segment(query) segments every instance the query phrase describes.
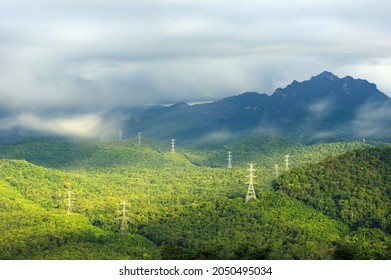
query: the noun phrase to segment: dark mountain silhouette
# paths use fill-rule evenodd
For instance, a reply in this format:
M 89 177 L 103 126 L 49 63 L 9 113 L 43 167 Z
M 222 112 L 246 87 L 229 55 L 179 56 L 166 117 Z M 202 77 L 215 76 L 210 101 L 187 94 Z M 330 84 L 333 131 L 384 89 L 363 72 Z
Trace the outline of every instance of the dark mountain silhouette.
M 365 80 L 348 77 L 340 78 L 326 71 L 303 82 L 294 81 L 285 88 L 279 88 L 271 95 L 249 92 L 210 103 L 190 106 L 182 101 L 169 107 L 160 107 L 156 110 L 148 110 L 143 113 L 132 116 L 125 125 L 133 131 L 142 131 L 145 135 L 164 139 L 174 138 L 186 141 L 216 140 L 221 141 L 248 133 L 269 134 L 276 134 L 305 142 L 313 142 L 337 140 L 349 140 L 357 138 L 368 137 L 383 139 L 391 139 L 391 99 L 383 93 L 377 89 L 376 85 Z
M 117 129 L 122 129 L 124 138 L 137 137 L 137 132 L 142 132 L 144 137 L 151 137 L 165 140 L 174 138 L 183 143 L 219 144 L 246 135 L 256 135 L 277 136 L 305 143 L 311 143 L 329 141 L 352 140 L 363 138 L 391 141 L 391 98 L 377 89 L 376 85 L 365 80 L 348 77 L 340 78 L 329 72 L 324 72 L 303 82 L 294 81 L 284 88 L 279 88 L 271 95 L 249 92 L 208 103 L 193 105 L 181 102 L 168 106 L 140 106 L 136 108 L 121 107 L 99 114 L 108 122 L 102 137 L 113 138 Z M 19 141 L 27 138 L 52 137 L 66 137 L 62 134 L 36 127 L 28 127 L 29 122 L 20 124 L 12 121 L 18 116 L 17 112 L 11 112 L 0 106 L 0 143 Z M 42 113 L 39 117 L 45 120 L 60 117 L 61 113 Z M 67 117 L 72 116 L 72 112 L 67 112 Z

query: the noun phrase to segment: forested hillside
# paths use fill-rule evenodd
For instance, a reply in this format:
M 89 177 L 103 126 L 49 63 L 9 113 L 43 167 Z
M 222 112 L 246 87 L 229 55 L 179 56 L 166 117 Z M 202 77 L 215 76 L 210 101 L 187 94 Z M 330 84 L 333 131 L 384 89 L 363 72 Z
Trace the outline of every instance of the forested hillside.
M 9 161 L 1 160 L 0 165 L 1 170 L 0 189 L 0 259 L 144 259 L 154 259 L 159 257 L 155 244 L 140 235 L 121 235 L 93 226 L 84 213 L 73 213 L 69 216 L 64 209 L 66 198 L 64 181 L 69 180 L 69 176 L 34 166 L 23 161 Z
M 273 168 L 274 164 L 278 164 L 283 169 L 285 164 L 284 160 L 285 154 L 290 156 L 289 167 L 296 167 L 318 162 L 328 157 L 357 149 L 387 145 L 385 143 L 374 141 L 365 141 L 339 142 L 309 145 L 304 145 L 300 143 L 278 137 L 250 135 L 251 136 L 242 137 L 221 147 L 205 147 L 201 153 L 200 149 L 190 152 L 184 151 L 192 162 L 199 165 L 204 165 L 216 167 L 222 167 L 226 166 L 227 160 L 227 152 L 231 151 L 234 165 L 245 166 L 250 162 L 254 162 L 259 166 L 267 168 Z
M 213 152 L 211 147 L 192 151 L 179 146 L 175 154 L 170 152 L 169 144 L 154 142 L 140 145 L 131 140 L 99 142 L 67 142 L 43 140 L 0 146 L 0 176 L 0 259 L 333 259 L 337 258 L 366 259 L 379 259 L 390 258 L 389 167 L 389 148 L 366 149 L 362 151 L 362 142 L 338 143 L 308 146 L 277 139 L 252 138 L 239 140 Z M 330 190 L 335 184 L 327 172 L 329 166 L 341 172 L 341 178 L 362 170 L 362 184 L 373 180 L 374 190 L 348 186 L 336 205 L 318 206 L 321 201 L 335 201 Z M 316 162 L 308 167 L 325 166 L 313 176 L 307 175 L 309 182 L 323 184 L 330 180 L 329 190 L 306 191 L 305 197 L 300 196 L 301 181 L 295 178 L 306 171 L 306 162 Z M 257 199 L 245 203 L 248 180 L 247 162 L 241 153 L 247 154 L 256 165 L 255 184 Z M 292 164 L 290 172 L 282 170 L 272 190 L 273 166 L 267 166 L 277 159 L 283 159 L 286 153 L 291 154 Z M 234 169 L 226 168 L 226 151 L 233 149 Z M 350 198 L 357 194 L 366 198 L 358 210 L 351 210 L 357 201 Z M 345 156 L 321 159 L 329 155 L 343 152 L 353 150 Z M 346 169 L 340 168 L 337 162 L 346 157 Z M 352 160 L 351 155 L 357 155 L 357 160 Z M 359 160 L 361 154 L 367 157 Z M 304 159 L 294 159 L 300 155 Z M 351 208 L 339 208 L 343 205 Z
M 250 259 L 257 258 L 287 259 L 333 258 L 333 244 L 343 236 L 347 229 L 342 223 L 335 221 L 284 195 L 259 191 L 260 200 L 245 204 L 244 199 L 246 188 L 242 179 L 245 175 L 243 170 L 231 173 L 227 170 L 187 169 L 167 169 L 159 171 L 144 170 L 134 171 L 120 170 L 118 174 L 101 172 L 71 175 L 34 166 L 25 162 L 15 161 L 2 161 L 2 183 L 5 189 L 3 198 L 8 202 L 2 203 L 2 215 L 6 222 L 2 228 L 1 241 L 2 258 L 99 258 L 110 258 L 155 257 L 153 246 L 142 239 L 139 235 L 144 236 L 159 246 L 159 258 L 235 259 L 240 258 Z M 121 235 L 121 211 L 120 203 L 125 200 L 128 202 L 128 233 Z M 68 187 L 73 191 L 73 213 L 68 217 L 66 213 Z M 13 198 L 24 208 L 18 211 L 11 210 L 14 205 L 9 205 Z M 103 246 L 111 253 L 100 253 L 99 246 Z M 127 251 L 123 253 L 115 246 L 123 246 Z
M 343 155 L 330 158 L 322 162 L 294 170 L 288 174 L 282 175 L 274 184 L 274 190 L 281 190 L 292 198 L 297 199 L 332 218 L 340 220 L 350 227 L 353 233 L 344 240 L 344 245 L 351 255 L 356 258 L 378 257 L 391 258 L 391 241 L 390 237 L 391 231 L 391 147 L 357 150 Z M 373 251 L 366 256 L 364 246 L 372 247 Z
M 79 170 L 116 168 L 120 166 L 155 168 L 163 166 L 174 166 L 191 165 L 214 167 L 227 167 L 227 151 L 232 152 L 234 166 L 244 167 L 250 162 L 257 163 L 258 167 L 272 169 L 274 164 L 278 164 L 283 168 L 285 155 L 290 155 L 290 166 L 295 167 L 318 162 L 330 156 L 343 153 L 357 149 L 388 145 L 386 143 L 373 141 L 361 142 L 340 142 L 309 145 L 305 145 L 278 137 L 250 135 L 235 140 L 222 146 L 218 145 L 194 146 L 188 148 L 181 143 L 177 141 L 176 154 L 169 153 L 171 149 L 170 142 L 164 142 L 146 138 L 141 145 L 135 140 L 90 141 L 84 140 L 73 141 L 57 140 L 33 140 L 12 144 L 0 145 L 0 158 L 9 159 L 23 159 L 34 164 L 52 168 L 72 170 Z
M 139 145 L 134 141 L 129 140 L 119 141 L 97 141 L 77 140 L 73 141 L 55 140 L 32 140 L 14 144 L 0 145 L 0 158 L 11 159 L 23 159 L 35 164 L 53 168 L 78 170 L 83 169 L 99 169 L 115 168 L 119 166 L 124 166 L 157 168 L 163 164 L 175 165 L 190 164 L 187 160 L 179 154 L 172 155 L 165 153 L 170 149 L 169 142 L 165 148 L 162 143 L 150 140 L 151 145 Z

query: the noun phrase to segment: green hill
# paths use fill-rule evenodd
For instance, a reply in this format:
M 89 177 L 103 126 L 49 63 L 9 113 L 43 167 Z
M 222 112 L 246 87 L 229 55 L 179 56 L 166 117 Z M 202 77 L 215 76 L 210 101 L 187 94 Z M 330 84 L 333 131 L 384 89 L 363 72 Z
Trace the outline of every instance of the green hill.
M 380 258 L 391 258 L 391 252 L 391 147 L 383 147 L 352 151 L 346 154 L 330 158 L 322 162 L 293 170 L 289 173 L 283 175 L 274 183 L 274 189 L 283 191 L 291 197 L 300 200 L 332 218 L 342 221 L 352 229 L 353 233 L 346 241 L 344 249 L 356 258 Z M 371 247 L 373 240 L 381 240 L 381 248 L 373 245 L 373 251 L 365 255 L 363 246 Z
M 155 142 L 139 145 L 131 140 L 99 142 L 77 141 L 72 142 L 43 140 L 0 146 L 1 158 L 14 158 L 0 160 L 0 259 L 232 259 L 333 259 L 337 258 L 366 259 L 379 259 L 390 258 L 389 211 L 389 148 L 355 150 L 345 155 L 320 161 L 324 157 L 360 147 L 359 142 L 325 144 L 313 146 L 305 146 L 280 139 L 257 137 L 238 140 L 213 152 L 210 148 L 188 150 L 180 146 L 174 154 L 163 143 Z M 350 189 L 335 201 L 332 191 L 334 174 L 325 176 L 322 172 L 306 174 L 306 162 L 319 162 L 307 168 L 323 166 L 320 170 L 339 170 L 341 181 L 360 172 L 373 177 L 357 176 L 357 183 L 374 181 L 374 190 Z M 287 153 L 293 158 L 291 172 L 283 172 L 271 189 L 272 169 L 267 166 Z M 257 164 L 255 187 L 258 199 L 244 203 L 248 182 L 247 155 Z M 240 153 L 234 159 L 234 169 L 226 168 L 226 152 L 231 149 Z M 308 191 L 307 185 L 299 180 L 305 176 L 311 184 L 324 185 L 324 190 Z M 367 201 L 358 208 L 351 214 L 356 195 L 363 196 Z M 123 226 L 121 207 L 122 202 L 126 202 L 126 230 Z M 345 163 L 334 166 L 334 162 L 347 157 Z M 355 154 L 356 161 L 349 160 Z M 67 215 L 68 205 L 72 206 Z
M 241 169 L 231 173 L 227 170 L 191 167 L 132 171 L 120 168 L 117 173 L 97 171 L 74 173 L 53 170 L 32 165 L 24 161 L 2 160 L 0 169 L 2 198 L 1 209 L 2 220 L 0 250 L 2 259 L 86 259 L 128 258 L 243 259 L 265 258 L 272 259 L 328 259 L 333 257 L 333 245 L 344 236 L 347 230 L 343 223 L 331 219 L 300 202 L 290 199 L 286 195 L 258 190 L 260 199 L 251 203 L 244 204 L 246 188 L 241 179 L 245 177 Z M 128 204 L 128 234 L 122 235 L 120 231 L 120 202 L 125 200 Z M 66 212 L 68 188 L 72 191 L 73 202 L 72 213 L 68 216 Z M 154 246 L 160 247 L 158 255 Z
M 153 243 L 139 235 L 119 235 L 92 225 L 87 216 L 77 213 L 68 215 L 61 202 L 66 198 L 62 196 L 63 181 L 70 176 L 64 176 L 57 172 L 34 166 L 23 161 L 2 161 L 0 163 L 1 172 L 0 185 L 0 259 L 129 259 L 158 258 L 156 247 Z M 52 196 L 56 192 L 58 196 Z
M 285 168 L 284 155 L 290 155 L 289 164 L 289 168 L 301 166 L 311 163 L 317 163 L 331 156 L 344 153 L 358 149 L 388 145 L 387 143 L 372 141 L 368 141 L 364 143 L 356 141 L 348 142 L 338 142 L 310 145 L 306 145 L 279 137 L 263 136 L 255 136 L 253 135 L 240 138 L 221 147 L 207 147 L 196 150 L 186 150 L 183 152 L 194 164 L 218 167 L 223 167 L 227 166 L 227 157 L 228 151 L 231 151 L 233 159 L 233 166 L 247 166 L 248 163 L 255 163 L 262 168 L 273 169 L 277 163 L 282 171 Z
M 76 170 L 79 169 L 99 169 L 115 168 L 119 166 L 150 167 L 158 167 L 162 165 L 177 165 L 190 164 L 187 160 L 179 155 L 169 155 L 169 143 L 166 150 L 155 148 L 149 145 L 139 145 L 133 141 L 129 140 L 115 141 L 86 141 L 81 140 L 77 141 L 57 140 L 47 140 L 43 139 L 3 145 L 0 145 L 0 158 L 9 159 L 23 159 L 35 164 L 53 168 L 68 169 Z M 156 146 L 162 146 L 162 144 L 158 145 L 153 142 Z
M 259 167 L 272 170 L 275 164 L 279 165 L 282 170 L 284 166 L 284 155 L 290 155 L 290 168 L 318 162 L 328 157 L 365 147 L 372 147 L 386 145 L 386 143 L 369 141 L 364 144 L 360 142 L 340 142 L 319 144 L 307 146 L 300 143 L 277 137 L 263 136 L 256 136 L 252 135 L 240 138 L 221 147 L 217 146 L 186 147 L 177 142 L 177 153 L 173 154 L 170 151 L 170 142 L 163 142 L 145 138 L 140 146 L 135 140 L 110 141 L 64 140 L 33 140 L 17 143 L 0 145 L 0 158 L 7 159 L 22 159 L 35 164 L 52 168 L 72 170 L 82 169 L 86 170 L 116 168 L 122 166 L 141 168 L 159 168 L 163 166 L 175 166 L 192 165 L 215 167 L 227 167 L 227 151 L 232 152 L 234 166 L 242 167 L 251 162 L 256 163 Z

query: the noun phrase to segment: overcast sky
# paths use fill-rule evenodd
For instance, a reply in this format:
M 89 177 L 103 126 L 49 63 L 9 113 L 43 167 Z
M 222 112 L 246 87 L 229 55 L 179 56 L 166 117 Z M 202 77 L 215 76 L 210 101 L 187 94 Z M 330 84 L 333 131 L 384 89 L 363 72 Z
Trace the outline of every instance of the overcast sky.
M 122 106 L 129 106 L 164 102 L 213 100 L 250 91 L 272 94 L 276 88 L 285 86 L 294 80 L 303 81 L 327 69 L 340 77 L 349 75 L 376 83 L 380 90 L 391 96 L 391 1 L 385 0 L 164 0 L 0 0 L 0 107 L 21 113 L 39 115 L 39 112 L 77 110 L 86 114 Z

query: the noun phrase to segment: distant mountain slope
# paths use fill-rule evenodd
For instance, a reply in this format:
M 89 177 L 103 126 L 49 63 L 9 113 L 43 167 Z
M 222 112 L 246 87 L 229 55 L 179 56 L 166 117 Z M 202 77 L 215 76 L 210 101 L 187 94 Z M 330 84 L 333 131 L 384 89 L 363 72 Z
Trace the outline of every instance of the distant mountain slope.
M 332 156 L 345 153 L 357 149 L 389 145 L 387 143 L 376 141 L 367 141 L 364 143 L 360 141 L 341 142 L 323 143 L 311 145 L 306 145 L 276 136 L 257 136 L 253 135 L 241 137 L 220 147 L 210 147 L 206 146 L 204 150 L 200 149 L 195 149 L 183 150 L 182 153 L 186 154 L 190 161 L 195 164 L 200 165 L 218 167 L 227 167 L 227 162 L 228 152 L 231 152 L 232 164 L 234 168 L 239 167 L 248 166 L 248 163 L 256 163 L 258 168 L 264 168 L 274 172 L 274 167 L 276 163 L 279 167 L 280 172 L 285 169 L 285 155 L 289 155 L 289 166 L 292 168 L 302 166 L 311 163 L 316 163 Z
M 258 164 L 258 168 L 272 169 L 275 163 L 279 165 L 280 169 L 284 169 L 284 155 L 290 155 L 290 167 L 301 166 L 305 164 L 318 162 L 330 156 L 347 152 L 359 148 L 387 145 L 386 143 L 373 141 L 359 142 L 345 142 L 325 143 L 313 145 L 306 145 L 276 136 L 265 136 L 248 135 L 239 138 L 224 145 L 186 146 L 179 142 L 176 149 L 176 153 L 171 153 L 170 141 L 162 141 L 151 139 L 143 139 L 143 144 L 139 145 L 136 140 L 90 141 L 85 140 L 81 141 L 39 139 L 10 144 L 0 144 L 0 159 L 21 159 L 39 165 L 52 168 L 77 170 L 82 169 L 86 170 L 93 169 L 113 169 L 118 167 L 137 168 L 183 167 L 192 165 L 215 167 L 226 167 L 228 150 L 232 153 L 234 167 L 244 167 L 250 162 Z
M 168 140 L 173 138 L 185 144 L 203 144 L 207 143 L 224 144 L 247 134 L 257 134 L 282 137 L 308 144 L 323 142 L 358 140 L 364 137 L 386 141 L 391 141 L 391 98 L 378 90 L 375 84 L 348 76 L 340 78 L 327 71 L 301 82 L 295 81 L 283 88 L 278 88 L 270 95 L 253 92 L 247 92 L 212 102 L 192 105 L 182 102 L 169 106 L 156 105 L 152 106 L 141 105 L 137 107 L 128 107 L 126 103 L 120 107 L 101 112 L 89 112 L 98 118 L 99 128 L 89 135 L 45 128 L 47 122 L 56 124 L 50 120 L 73 120 L 73 116 L 81 113 L 76 111 L 42 113 L 39 117 L 28 113 L 18 115 L 0 106 L 0 143 L 12 143 L 29 139 L 42 137 L 71 138 L 82 135 L 89 137 L 115 138 L 120 128 L 124 133 L 122 138 L 134 138 L 139 131 L 146 137 Z
M 255 132 L 272 135 L 279 135 L 306 142 L 325 141 L 336 139 L 353 139 L 359 137 L 369 137 L 387 139 L 391 139 L 391 99 L 377 89 L 376 85 L 365 80 L 357 79 L 348 76 L 341 79 L 329 72 L 323 72 L 307 81 L 299 82 L 295 81 L 285 88 L 279 88 L 271 96 L 250 92 L 209 103 L 190 106 L 182 102 L 172 106 L 153 111 L 149 110 L 145 113 L 139 114 L 130 118 L 125 127 L 133 131 L 143 131 L 145 135 L 162 138 L 176 138 L 189 141 L 222 141 L 234 138 L 245 133 Z
M 90 141 L 50 140 L 38 139 L 11 144 L 6 144 L 0 145 L 0 159 L 23 159 L 35 164 L 53 168 L 70 169 L 94 169 L 101 168 L 108 169 L 120 166 L 149 167 L 158 167 L 164 165 L 169 166 L 184 165 L 188 165 L 191 163 L 180 154 L 170 154 L 170 145 L 168 142 L 165 148 L 160 149 L 161 144 L 155 144 L 159 149 L 154 148 L 149 145 L 139 145 L 134 141 L 130 140 L 114 141 Z

